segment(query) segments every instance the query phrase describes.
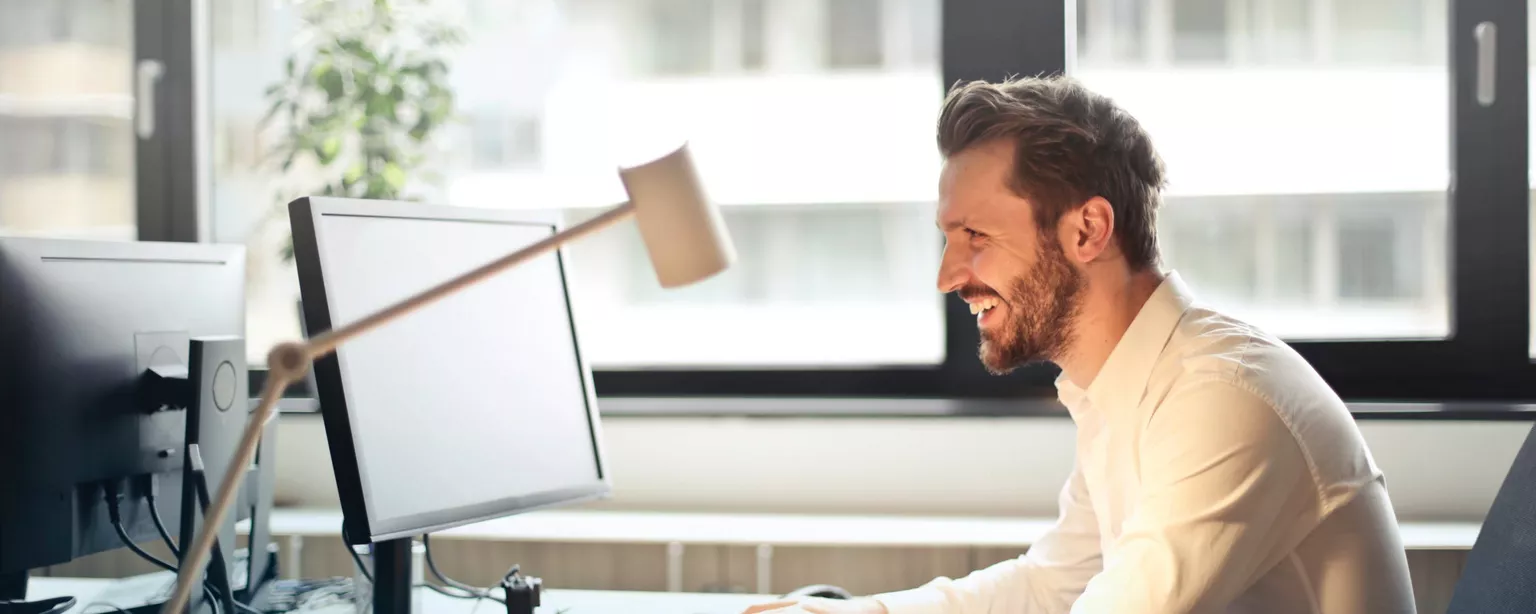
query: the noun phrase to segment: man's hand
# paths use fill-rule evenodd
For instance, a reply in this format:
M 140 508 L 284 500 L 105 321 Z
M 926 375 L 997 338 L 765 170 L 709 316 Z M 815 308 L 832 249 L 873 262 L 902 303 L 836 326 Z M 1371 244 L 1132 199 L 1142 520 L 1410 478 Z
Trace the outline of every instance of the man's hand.
M 816 598 L 804 598 L 759 604 L 746 610 L 743 614 L 888 614 L 888 610 L 878 601 L 866 598 L 850 600 L 843 600 Z

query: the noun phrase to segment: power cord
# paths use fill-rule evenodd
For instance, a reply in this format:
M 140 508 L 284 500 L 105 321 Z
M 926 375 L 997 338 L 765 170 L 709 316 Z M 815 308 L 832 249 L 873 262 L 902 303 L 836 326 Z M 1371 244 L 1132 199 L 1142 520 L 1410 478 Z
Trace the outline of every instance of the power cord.
M 343 544 L 346 548 L 353 559 L 358 569 L 368 581 L 370 585 L 374 584 L 373 576 L 356 551 L 349 545 L 344 542 Z
M 127 533 L 121 518 L 121 503 L 122 495 L 115 480 L 108 480 L 103 483 L 104 489 L 104 498 L 108 506 L 109 519 L 121 542 L 136 555 L 156 566 L 173 573 L 179 573 L 179 568 L 158 558 L 139 547 Z M 169 547 L 176 551 L 154 504 L 153 493 L 148 498 L 150 502 L 151 518 Z M 216 614 L 223 614 L 220 605 L 220 594 L 210 583 L 205 582 L 203 588 Z M 237 600 L 231 599 L 237 608 L 248 614 L 267 614 Z M 155 489 L 152 475 L 150 493 Z
M 488 599 L 505 605 L 507 601 L 492 594 L 493 588 L 483 588 L 475 587 L 448 577 L 439 570 L 433 557 L 430 539 L 430 534 L 423 534 L 422 539 L 425 550 L 425 559 L 430 572 L 441 582 L 449 587 L 460 590 L 468 594 L 453 594 L 444 589 L 432 587 L 438 592 L 447 596 L 464 599 Z M 515 564 L 503 576 L 504 582 L 520 574 L 520 567 Z
M 109 520 L 122 543 L 138 556 L 160 568 L 176 573 L 179 568 L 158 558 L 139 547 L 128 535 L 122 523 L 120 505 L 122 496 L 115 480 L 104 481 L 104 497 L 108 506 Z
M 181 554 L 179 549 L 166 527 L 159 512 L 157 503 L 158 481 L 154 474 L 149 474 L 148 479 L 149 486 L 146 497 L 152 522 L 172 555 L 179 560 Z
M 111 603 L 105 602 L 95 602 L 86 605 L 83 609 L 88 610 L 93 607 L 100 606 L 111 608 L 110 610 L 99 610 L 96 612 L 87 614 L 98 614 L 115 611 L 120 614 L 130 614 L 130 612 L 121 607 Z
M 350 541 L 347 537 L 347 527 L 344 522 L 341 530 L 342 538 L 342 544 L 354 561 L 359 572 L 363 574 L 364 578 L 368 580 L 370 587 L 375 584 L 374 579 L 369 569 L 364 563 L 354 548 L 350 545 Z
M 428 582 L 419 585 L 445 596 L 452 598 L 478 601 L 485 600 L 492 601 L 502 605 L 507 605 L 507 599 L 492 594 L 496 589 L 501 588 L 520 575 L 520 565 L 513 564 L 502 577 L 502 586 L 487 588 L 476 587 L 450 578 L 443 574 L 437 566 L 432 553 L 430 534 L 423 534 L 422 539 L 424 547 L 426 564 L 433 576 L 444 584 L 439 585 Z M 345 538 L 346 529 L 343 525 L 343 544 L 352 558 L 358 570 L 370 584 L 374 584 L 374 579 L 358 553 L 349 544 L 349 540 Z M 562 609 L 555 614 L 563 614 L 568 610 Z

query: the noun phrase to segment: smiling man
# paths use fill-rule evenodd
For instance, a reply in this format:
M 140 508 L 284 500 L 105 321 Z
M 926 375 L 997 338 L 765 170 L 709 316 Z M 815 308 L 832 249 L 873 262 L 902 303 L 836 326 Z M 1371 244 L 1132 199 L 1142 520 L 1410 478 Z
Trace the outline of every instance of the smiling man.
M 1406 561 L 1384 481 L 1344 404 L 1304 360 L 1276 337 L 1201 304 L 1177 274 L 1160 269 L 1155 220 L 1165 180 L 1163 165 L 1139 122 L 1114 104 L 1066 77 L 965 84 L 950 91 L 939 120 L 938 143 L 944 157 L 938 222 L 947 239 L 938 279 L 940 291 L 958 293 L 978 315 L 981 361 L 992 373 L 1005 373 L 1036 360 L 1061 366 L 1057 392 L 1077 426 L 1076 464 L 1059 495 L 1060 516 L 1054 528 L 1024 555 L 954 580 L 942 577 L 920 588 L 847 601 L 811 600 L 762 605 L 753 611 L 830 614 L 1243 613 L 1377 614 L 1414 612 Z

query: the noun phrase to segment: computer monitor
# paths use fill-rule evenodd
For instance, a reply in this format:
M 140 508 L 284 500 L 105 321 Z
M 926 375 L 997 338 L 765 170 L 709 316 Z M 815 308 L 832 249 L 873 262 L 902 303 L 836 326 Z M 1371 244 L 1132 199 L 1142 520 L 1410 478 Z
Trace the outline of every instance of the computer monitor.
M 158 486 L 157 508 L 168 526 L 179 527 L 187 411 L 154 411 L 143 406 L 144 373 L 152 367 L 188 367 L 190 339 L 197 337 L 244 334 L 245 253 L 243 247 L 193 244 L 74 241 L 0 237 L 0 550 L 0 599 L 23 597 L 27 571 L 124 546 L 110 521 L 104 495 L 110 487 L 122 492 L 121 519 L 129 538 L 136 542 L 159 541 L 145 497 L 152 477 Z
M 590 371 L 580 352 L 561 254 L 557 252 L 536 259 L 349 342 L 315 363 L 314 374 L 350 544 L 386 542 L 534 509 L 604 497 L 610 492 Z M 311 197 L 290 203 L 290 218 L 305 321 L 312 335 L 349 322 L 555 233 L 557 223 L 522 212 L 445 207 L 412 203 Z

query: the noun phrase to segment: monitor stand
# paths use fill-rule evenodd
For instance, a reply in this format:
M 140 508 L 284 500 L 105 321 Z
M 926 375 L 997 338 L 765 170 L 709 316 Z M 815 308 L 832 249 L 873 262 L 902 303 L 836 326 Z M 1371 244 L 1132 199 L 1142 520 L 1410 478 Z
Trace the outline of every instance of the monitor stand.
M 412 582 L 413 578 L 412 561 L 412 537 L 407 537 L 375 543 L 372 546 L 373 585 L 372 590 L 374 614 L 411 614 L 412 606 Z
M 412 614 L 412 602 L 414 583 L 413 557 L 414 537 L 372 543 L 373 579 L 373 614 Z M 524 576 L 517 574 L 504 579 L 499 586 L 504 590 L 506 614 L 535 614 L 535 610 L 540 604 L 542 582 L 540 578 Z

